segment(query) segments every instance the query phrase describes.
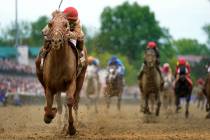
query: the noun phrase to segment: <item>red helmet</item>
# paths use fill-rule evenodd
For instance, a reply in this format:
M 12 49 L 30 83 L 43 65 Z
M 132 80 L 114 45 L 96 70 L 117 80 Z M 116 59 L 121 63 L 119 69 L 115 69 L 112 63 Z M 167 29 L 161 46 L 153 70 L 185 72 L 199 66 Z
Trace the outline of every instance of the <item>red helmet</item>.
M 181 65 L 185 65 L 186 63 L 186 59 L 184 57 L 180 57 L 178 60 L 178 63 Z
M 78 13 L 77 9 L 76 9 L 73 7 L 67 7 L 63 12 L 67 17 L 68 20 L 75 20 L 75 22 L 78 18 Z
M 147 47 L 150 48 L 156 48 L 157 46 L 157 45 L 154 41 L 150 41 L 149 43 L 148 41 Z
M 169 71 L 169 67 L 170 67 L 168 63 L 166 63 L 164 64 L 162 69 L 164 73 L 168 73 Z

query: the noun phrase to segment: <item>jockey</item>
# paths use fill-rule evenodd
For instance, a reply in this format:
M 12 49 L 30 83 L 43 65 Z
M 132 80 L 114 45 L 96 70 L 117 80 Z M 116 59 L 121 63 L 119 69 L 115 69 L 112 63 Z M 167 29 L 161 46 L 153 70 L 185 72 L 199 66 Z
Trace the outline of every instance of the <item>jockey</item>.
M 69 22 L 70 27 L 70 31 L 67 34 L 67 35 L 69 38 L 69 40 L 73 40 L 72 39 L 77 41 L 76 46 L 80 54 L 80 64 L 83 65 L 84 65 L 85 60 L 84 55 L 83 49 L 84 43 L 84 34 L 82 30 L 82 28 L 80 24 L 80 21 L 78 17 L 78 10 L 73 7 L 67 7 L 63 12 Z M 41 48 L 39 55 L 39 59 L 43 59 L 41 61 L 41 68 L 43 65 L 44 59 L 49 51 L 45 46 Z M 45 44 L 47 41 L 47 35 L 49 31 L 49 28 L 47 24 L 42 31 L 43 34 L 45 39 Z
M 148 42 L 146 49 L 146 50 L 149 49 L 153 49 L 155 51 L 156 57 L 156 63 L 159 67 L 160 61 L 160 57 L 159 50 L 156 43 L 153 41 L 149 41 L 151 42 Z M 144 61 L 144 63 L 145 63 L 145 62 Z M 160 72 L 160 69 L 159 70 Z
M 189 63 L 188 63 L 184 57 L 180 57 L 177 62 L 175 73 L 176 81 L 179 79 L 179 75 L 182 74 L 186 75 L 187 80 L 190 84 L 192 87 L 192 83 L 193 84 L 191 79 L 190 76 L 190 72 L 191 72 Z
M 206 78 L 204 84 L 203 88 L 203 92 L 207 97 L 206 89 L 208 82 L 208 78 Z M 210 60 L 205 66 L 205 68 L 208 74 L 209 72 L 210 74 Z
M 98 67 L 99 67 L 100 62 L 99 61 L 98 59 L 92 56 L 89 56 L 88 59 L 88 64 L 90 65 L 94 65 Z
M 162 71 L 163 75 L 168 75 L 172 76 L 172 71 L 169 64 L 168 63 L 164 63 L 163 68 L 162 66 Z
M 108 67 L 112 65 L 118 66 L 117 67 L 117 71 L 120 77 L 123 78 L 123 77 L 125 73 L 125 68 L 121 60 L 115 56 L 112 56 L 110 60 L 108 62 Z
M 159 67 L 160 63 L 160 57 L 159 50 L 156 43 L 153 41 L 151 41 L 147 43 L 146 50 L 149 49 L 153 49 L 155 51 L 156 57 L 156 67 L 160 75 L 161 79 L 162 83 L 161 81 L 162 85 L 161 83 L 162 87 L 164 82 L 163 83 L 163 79 L 161 73 L 161 71 Z M 146 65 L 146 61 L 144 61 L 144 63 L 141 68 L 140 71 L 139 75 L 138 76 L 139 81 L 141 78 L 142 78 L 144 65 Z

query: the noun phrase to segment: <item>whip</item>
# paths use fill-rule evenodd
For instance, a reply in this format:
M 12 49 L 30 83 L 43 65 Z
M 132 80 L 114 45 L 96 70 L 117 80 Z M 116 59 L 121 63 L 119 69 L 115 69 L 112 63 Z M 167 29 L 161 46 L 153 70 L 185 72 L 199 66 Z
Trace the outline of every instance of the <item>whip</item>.
M 61 5 L 63 1 L 64 0 L 61 0 L 59 5 L 58 10 L 60 10 Z

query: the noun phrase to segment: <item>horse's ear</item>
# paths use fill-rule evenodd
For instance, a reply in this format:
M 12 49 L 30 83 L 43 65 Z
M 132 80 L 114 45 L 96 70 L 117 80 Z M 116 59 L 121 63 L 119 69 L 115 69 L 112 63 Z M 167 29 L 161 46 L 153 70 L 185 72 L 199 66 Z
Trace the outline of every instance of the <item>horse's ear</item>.
M 56 10 L 52 13 L 52 17 L 54 18 L 56 14 L 60 13 L 60 11 Z

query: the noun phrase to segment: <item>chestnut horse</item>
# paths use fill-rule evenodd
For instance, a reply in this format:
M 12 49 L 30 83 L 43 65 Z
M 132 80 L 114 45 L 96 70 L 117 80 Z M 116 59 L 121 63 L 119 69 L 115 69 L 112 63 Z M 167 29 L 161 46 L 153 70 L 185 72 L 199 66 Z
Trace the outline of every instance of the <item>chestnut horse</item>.
M 153 49 L 147 49 L 145 53 L 145 59 L 146 63 L 144 66 L 143 70 L 144 72 L 141 79 L 139 79 L 139 87 L 141 92 L 142 102 L 141 110 L 142 110 L 144 114 L 151 114 L 149 107 L 149 101 L 155 102 L 156 104 L 156 109 L 155 113 L 157 117 L 159 114 L 161 104 L 160 97 L 161 79 L 160 75 L 156 67 L 156 57 L 155 53 Z
M 49 51 L 45 59 L 43 70 L 43 74 L 40 70 L 40 64 L 36 58 L 36 70 L 38 78 L 44 88 L 46 100 L 44 119 L 45 123 L 50 123 L 55 116 L 57 111 L 57 108 L 52 108 L 53 104 L 54 96 L 59 95 L 63 92 L 66 92 L 66 96 L 69 113 L 68 123 L 69 122 L 67 133 L 73 135 L 77 132 L 72 122 L 74 122 L 72 112 L 72 108 L 77 109 L 79 100 L 79 94 L 82 87 L 85 75 L 87 64 L 82 68 L 80 73 L 78 75 L 78 54 L 74 44 L 69 41 L 69 39 L 66 34 L 69 32 L 69 25 L 68 21 L 63 13 L 59 11 L 55 11 L 52 15 L 53 17 L 48 24 L 49 29 L 49 33 L 47 34 Z M 87 63 L 87 52 L 84 46 L 84 52 Z

